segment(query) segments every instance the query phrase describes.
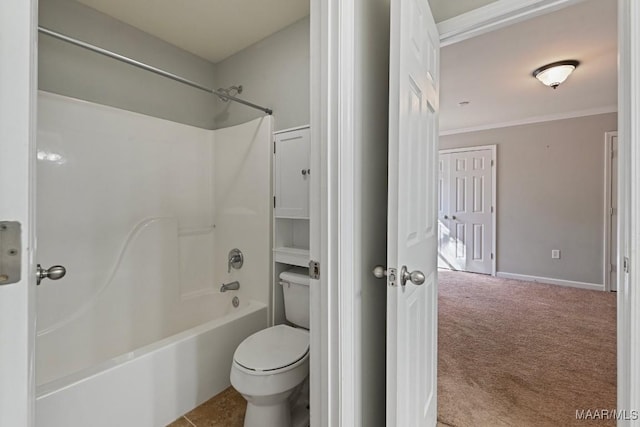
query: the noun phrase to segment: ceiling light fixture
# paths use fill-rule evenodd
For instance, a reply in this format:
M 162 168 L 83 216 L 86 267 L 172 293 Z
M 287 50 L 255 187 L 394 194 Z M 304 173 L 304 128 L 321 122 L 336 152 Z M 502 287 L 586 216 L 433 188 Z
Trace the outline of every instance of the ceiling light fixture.
M 578 60 L 564 60 L 545 65 L 533 71 L 532 75 L 545 85 L 556 89 L 560 84 L 564 82 L 580 63 Z

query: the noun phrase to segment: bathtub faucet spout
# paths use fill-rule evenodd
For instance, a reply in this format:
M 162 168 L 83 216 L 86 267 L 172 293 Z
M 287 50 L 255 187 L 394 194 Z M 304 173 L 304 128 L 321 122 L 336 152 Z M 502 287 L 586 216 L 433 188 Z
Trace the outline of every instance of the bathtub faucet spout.
M 238 281 L 233 281 L 233 282 L 226 284 L 222 284 L 221 289 L 220 287 L 220 292 L 225 292 L 228 290 L 238 290 L 240 287 L 240 285 Z

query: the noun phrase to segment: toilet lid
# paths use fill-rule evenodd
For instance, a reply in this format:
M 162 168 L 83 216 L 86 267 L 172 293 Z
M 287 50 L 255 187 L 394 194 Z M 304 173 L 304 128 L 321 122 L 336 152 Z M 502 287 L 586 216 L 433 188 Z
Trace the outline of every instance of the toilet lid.
M 244 367 L 248 369 L 259 371 L 265 371 L 276 370 L 293 364 L 301 359 L 308 353 L 309 347 L 309 335 L 308 331 L 295 328 L 285 325 L 277 325 L 253 334 L 244 340 L 237 348 L 234 355 L 234 361 Z

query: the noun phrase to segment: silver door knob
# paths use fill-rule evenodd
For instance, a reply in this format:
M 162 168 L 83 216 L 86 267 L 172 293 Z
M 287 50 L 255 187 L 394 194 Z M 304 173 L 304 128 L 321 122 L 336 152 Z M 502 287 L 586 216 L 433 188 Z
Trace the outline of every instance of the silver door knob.
M 43 269 L 38 263 L 36 273 L 37 281 L 37 285 L 39 285 L 42 279 L 47 278 L 51 280 L 58 280 L 66 275 L 66 268 L 59 265 L 53 266 L 48 269 Z
M 412 272 L 409 272 L 406 266 L 403 266 L 401 270 L 400 277 L 401 286 L 405 286 L 407 281 L 411 281 L 415 285 L 422 285 L 425 280 L 425 275 L 420 271 L 416 270 Z
M 386 269 L 382 266 L 378 265 L 379 266 L 374 267 L 373 271 L 373 275 L 377 278 L 382 278 L 386 277 L 387 273 Z

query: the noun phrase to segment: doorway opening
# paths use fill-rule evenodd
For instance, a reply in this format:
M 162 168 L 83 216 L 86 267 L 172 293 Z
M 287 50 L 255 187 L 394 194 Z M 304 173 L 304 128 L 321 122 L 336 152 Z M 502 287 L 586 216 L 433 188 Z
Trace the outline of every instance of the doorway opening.
M 541 407 L 553 407 L 562 412 L 564 425 L 575 422 L 576 410 L 616 404 L 616 327 L 616 298 L 607 282 L 609 273 L 615 221 L 607 202 L 615 203 L 607 178 L 615 166 L 606 161 L 603 136 L 617 127 L 617 3 L 613 1 L 586 1 L 442 48 L 442 81 L 440 149 L 456 149 L 495 144 L 497 152 L 495 278 L 452 271 L 440 271 L 439 384 L 439 420 L 456 425 L 482 425 L 483 416 L 515 424 L 540 420 Z M 541 85 L 530 73 L 540 65 L 563 59 L 579 59 L 583 61 L 570 78 L 555 90 Z M 580 396 L 577 377 L 561 355 L 568 349 L 577 354 L 591 353 L 592 357 L 581 359 L 592 397 Z M 453 396 L 471 396 L 478 399 L 473 406 L 485 409 L 475 412 Z M 588 332 L 604 333 L 602 345 L 591 346 Z M 461 241 L 444 234 L 443 248 Z M 455 270 L 465 270 L 464 266 L 448 265 Z M 492 409 L 490 402 L 502 402 Z

